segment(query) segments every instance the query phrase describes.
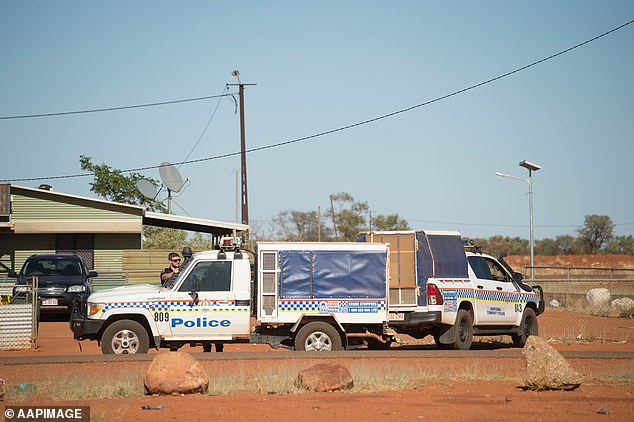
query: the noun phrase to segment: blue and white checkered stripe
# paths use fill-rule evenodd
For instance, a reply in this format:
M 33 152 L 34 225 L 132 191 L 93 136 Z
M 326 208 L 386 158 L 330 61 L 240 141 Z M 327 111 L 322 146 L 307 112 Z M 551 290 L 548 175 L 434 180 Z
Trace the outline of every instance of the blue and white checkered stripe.
M 494 302 L 503 302 L 520 303 L 537 302 L 536 295 L 533 293 L 506 292 L 500 291 L 478 290 L 467 288 L 458 289 L 452 288 L 448 288 L 446 289 L 440 289 L 443 294 L 443 297 L 447 300 L 449 295 L 452 299 L 454 295 L 457 300 L 474 299 L 481 301 Z M 445 291 L 450 292 L 447 297 Z
M 191 306 L 192 301 L 148 301 L 146 302 L 126 302 L 110 303 L 105 306 L 101 312 L 104 313 L 112 309 L 123 309 L 140 308 L 147 309 L 151 311 L 161 311 L 182 312 L 201 311 L 202 302 L 198 302 L 195 306 Z M 204 306 L 206 311 L 220 312 L 225 311 L 247 311 L 249 310 L 248 306 L 236 307 L 234 302 L 220 304 L 219 302 L 211 301 Z
M 516 303 L 527 303 L 532 302 L 536 303 L 538 302 L 537 297 L 534 293 L 514 293 L 511 298 L 511 302 Z
M 477 290 L 476 293 L 476 299 L 481 301 L 498 302 L 507 302 L 509 295 L 507 292 L 498 291 L 482 290 Z
M 325 299 L 321 300 L 278 300 L 278 310 L 282 312 L 320 312 L 321 304 L 326 303 L 340 303 L 342 309 L 347 309 L 350 303 L 360 303 L 368 305 L 366 306 L 361 305 L 359 306 L 350 306 L 353 307 L 376 307 L 378 312 L 385 311 L 387 305 L 385 300 L 360 300 L 356 299 L 347 301 L 343 300 L 334 300 Z
M 474 289 L 470 288 L 445 288 L 447 289 L 440 288 L 441 293 L 446 300 L 449 297 L 459 300 L 471 299 L 475 298 Z

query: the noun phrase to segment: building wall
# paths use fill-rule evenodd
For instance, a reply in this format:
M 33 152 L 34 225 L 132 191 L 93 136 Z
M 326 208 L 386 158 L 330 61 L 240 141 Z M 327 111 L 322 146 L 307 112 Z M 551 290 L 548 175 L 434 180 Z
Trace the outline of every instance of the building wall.
M 31 255 L 37 253 L 55 253 L 55 235 L 51 234 L 29 234 L 25 235 L 5 234 L 0 234 L 0 263 L 12 270 L 19 271 L 26 259 Z
M 53 194 L 47 191 L 38 191 L 16 188 L 12 188 L 12 212 L 11 219 L 16 233 L 140 233 L 142 228 L 142 208 L 123 206 L 123 205 Z
M 123 268 L 123 249 L 141 249 L 142 208 L 32 189 L 11 186 L 11 213 L 9 222 L 0 226 L 0 278 L 4 278 L 8 270 L 19 271 L 27 258 L 34 253 L 56 253 L 56 247 L 60 246 L 60 236 L 91 236 L 93 242 L 88 251 L 81 250 L 82 256 L 88 254 L 87 265 L 98 272 L 122 274 Z M 72 251 L 65 248 L 64 252 Z
M 104 272 L 120 272 L 124 271 L 123 254 L 123 249 L 141 249 L 141 235 L 127 234 L 113 234 L 99 234 L 95 236 L 95 253 L 94 258 L 96 270 Z

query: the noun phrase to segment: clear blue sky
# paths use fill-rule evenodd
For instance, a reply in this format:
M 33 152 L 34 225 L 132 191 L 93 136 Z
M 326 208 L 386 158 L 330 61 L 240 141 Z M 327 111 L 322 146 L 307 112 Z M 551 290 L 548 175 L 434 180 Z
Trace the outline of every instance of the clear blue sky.
M 634 1 L 472 1 L 174 2 L 0 1 L 0 117 L 115 107 L 222 94 L 226 83 L 235 83 L 230 71 L 239 68 L 242 83 L 257 83 L 246 91 L 247 146 L 256 148 L 304 137 L 377 117 L 435 99 L 537 61 L 634 19 Z M 496 171 L 526 178 L 528 173 L 517 164 L 524 159 L 544 167 L 533 175 L 535 239 L 575 233 L 587 214 L 609 215 L 616 224 L 617 235 L 634 234 L 634 138 L 634 24 L 591 43 L 536 66 L 465 93 L 378 121 L 313 139 L 247 155 L 251 223 L 262 232 L 272 217 L 282 210 L 326 210 L 331 192 L 349 192 L 358 200 L 367 201 L 374 214 L 399 213 L 413 228 L 458 230 L 468 237 L 529 236 L 527 183 L 495 176 Z M 219 100 L 213 99 L 180 104 L 88 114 L 0 121 L 1 180 L 80 174 L 80 154 L 122 170 L 183 161 L 199 139 Z M 235 213 L 235 169 L 240 167 L 239 156 L 182 165 L 179 170 L 191 183 L 176 199 L 175 213 L 233 222 Z M 239 151 L 239 119 L 232 99 L 223 98 L 206 132 L 188 159 L 208 158 Z M 55 191 L 91 197 L 88 177 L 12 182 L 24 186 L 53 185 Z M 142 173 L 159 180 L 157 168 Z

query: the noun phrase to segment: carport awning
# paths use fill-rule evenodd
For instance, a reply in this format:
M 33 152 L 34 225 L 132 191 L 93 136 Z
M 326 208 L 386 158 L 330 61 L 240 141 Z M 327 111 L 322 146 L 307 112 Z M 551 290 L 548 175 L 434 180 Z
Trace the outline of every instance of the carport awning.
M 150 212 L 146 211 L 143 217 L 143 224 L 153 226 L 171 228 L 204 233 L 209 233 L 215 235 L 231 234 L 233 230 L 240 231 L 247 231 L 249 226 L 244 224 L 211 220 L 206 219 L 167 214 Z

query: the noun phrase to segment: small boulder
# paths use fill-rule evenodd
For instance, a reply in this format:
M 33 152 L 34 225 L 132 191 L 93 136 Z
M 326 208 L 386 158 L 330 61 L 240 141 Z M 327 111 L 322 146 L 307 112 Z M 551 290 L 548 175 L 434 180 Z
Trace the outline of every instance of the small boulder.
M 144 382 L 147 394 L 176 394 L 203 393 L 207 392 L 209 384 L 209 380 L 207 375 L 200 364 L 189 354 L 182 352 L 158 353 L 144 374 Z
M 536 336 L 530 336 L 527 340 L 522 352 L 526 359 L 526 372 L 524 381 L 527 388 L 531 390 L 572 390 L 578 388 L 581 384 L 582 380 L 582 376 L 572 369 L 569 364 L 562 355 L 558 352 L 543 339 Z
M 605 288 L 594 288 L 587 292 L 586 297 L 590 305 L 595 306 L 609 306 L 611 297 L 611 294 L 609 290 Z
M 618 310 L 619 311 L 626 313 L 630 313 L 634 312 L 634 300 L 631 298 L 627 297 L 623 297 L 613 300 L 611 303 L 612 307 Z
M 555 299 L 551 300 L 548 304 L 550 305 L 548 306 L 555 307 L 560 307 L 560 302 Z
M 317 392 L 322 392 L 349 389 L 353 387 L 353 379 L 347 368 L 338 364 L 317 364 L 310 368 L 304 370 L 299 373 L 296 384 L 301 388 Z

